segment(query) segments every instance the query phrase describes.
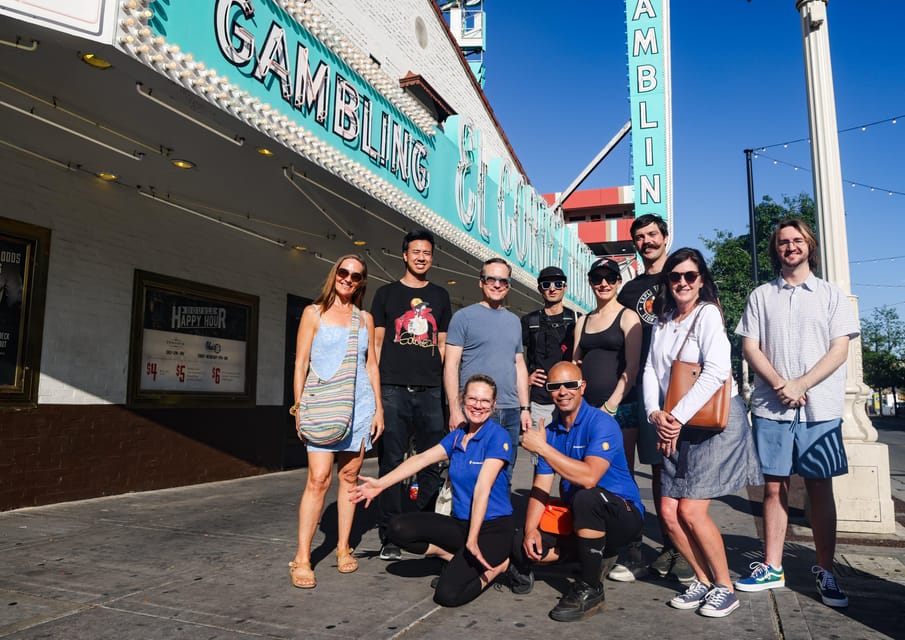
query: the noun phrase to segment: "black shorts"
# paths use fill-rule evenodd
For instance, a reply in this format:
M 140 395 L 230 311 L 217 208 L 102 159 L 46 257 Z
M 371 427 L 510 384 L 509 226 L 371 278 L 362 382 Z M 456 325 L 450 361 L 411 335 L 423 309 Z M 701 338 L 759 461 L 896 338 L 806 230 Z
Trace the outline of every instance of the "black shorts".
M 633 503 L 601 487 L 595 487 L 591 489 L 581 489 L 574 495 L 571 507 L 574 530 L 587 529 L 605 532 L 606 548 L 605 555 L 614 555 L 620 548 L 637 539 L 643 527 L 643 517 Z M 542 532 L 543 556 L 552 547 L 559 548 L 561 556 L 570 556 L 574 548 L 575 535 L 561 536 Z

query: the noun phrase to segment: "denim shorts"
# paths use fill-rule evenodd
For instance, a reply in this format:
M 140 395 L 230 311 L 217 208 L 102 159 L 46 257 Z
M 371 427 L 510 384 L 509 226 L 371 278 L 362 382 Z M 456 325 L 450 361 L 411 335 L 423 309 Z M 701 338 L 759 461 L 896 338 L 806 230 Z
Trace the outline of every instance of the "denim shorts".
M 638 402 L 620 403 L 614 416 L 621 429 L 638 429 L 640 424 Z
M 763 474 L 784 477 L 796 473 L 803 478 L 814 479 L 828 478 L 843 475 L 848 472 L 847 459 L 842 438 L 841 418 L 827 421 L 811 422 L 799 421 L 797 412 L 796 419 L 789 421 L 777 421 L 753 415 L 753 433 Z

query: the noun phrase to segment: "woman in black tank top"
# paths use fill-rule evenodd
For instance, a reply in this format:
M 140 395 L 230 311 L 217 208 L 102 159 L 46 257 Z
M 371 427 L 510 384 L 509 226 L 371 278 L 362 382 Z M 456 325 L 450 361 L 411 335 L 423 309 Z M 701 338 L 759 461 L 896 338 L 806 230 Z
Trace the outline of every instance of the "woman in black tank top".
M 575 347 L 573 359 L 580 362 L 583 378 L 586 382 L 585 401 L 615 417 L 622 428 L 629 467 L 633 467 L 634 449 L 638 431 L 637 395 L 634 385 L 638 371 L 642 334 L 640 319 L 636 313 L 620 304 L 616 298 L 622 280 L 618 265 L 614 260 L 600 259 L 593 264 L 588 274 L 589 282 L 597 300 L 596 310 L 577 321 L 575 332 Z

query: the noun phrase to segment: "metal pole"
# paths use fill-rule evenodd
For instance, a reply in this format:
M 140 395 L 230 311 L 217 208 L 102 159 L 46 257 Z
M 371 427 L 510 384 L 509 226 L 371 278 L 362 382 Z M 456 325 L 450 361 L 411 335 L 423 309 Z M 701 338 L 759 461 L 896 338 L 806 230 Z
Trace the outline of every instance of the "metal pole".
M 561 206 L 564 202 L 583 182 L 588 176 L 603 160 L 628 133 L 631 129 L 632 124 L 630 119 L 622 127 L 578 176 L 557 198 L 551 207 L 554 210 Z
M 750 234 L 750 248 L 752 259 L 752 281 L 755 287 L 759 284 L 758 256 L 757 249 L 755 205 L 752 159 L 753 149 L 745 149 L 744 152 L 746 157 L 747 175 L 748 199 Z

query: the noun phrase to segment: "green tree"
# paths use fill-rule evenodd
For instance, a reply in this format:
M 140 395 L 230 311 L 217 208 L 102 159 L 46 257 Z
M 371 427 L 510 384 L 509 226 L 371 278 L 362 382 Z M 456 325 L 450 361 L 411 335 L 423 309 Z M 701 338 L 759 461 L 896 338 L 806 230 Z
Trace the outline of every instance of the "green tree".
M 870 317 L 861 319 L 862 335 L 862 355 L 864 379 L 869 386 L 881 393 L 888 388 L 892 390 L 895 407 L 896 389 L 905 385 L 905 324 L 893 306 L 882 306 L 874 309 Z
M 905 324 L 894 307 L 888 306 L 883 306 L 874 309 L 870 318 L 861 318 L 862 336 L 862 341 L 865 350 L 870 350 L 876 352 L 886 352 L 900 359 L 905 358 Z
M 775 276 L 769 256 L 769 238 L 778 222 L 787 217 L 799 217 L 816 230 L 814 202 L 810 195 L 803 193 L 793 197 L 784 196 L 782 205 L 766 195 L 755 208 L 755 225 L 758 259 L 758 276 L 756 284 L 752 278 L 752 267 L 750 234 L 736 235 L 724 230 L 716 230 L 713 239 L 701 237 L 703 244 L 712 255 L 710 267 L 719 290 L 720 300 L 723 307 L 733 354 L 733 370 L 740 373 L 741 351 L 741 339 L 732 332 L 743 313 L 748 296 L 755 286 L 767 281 Z

